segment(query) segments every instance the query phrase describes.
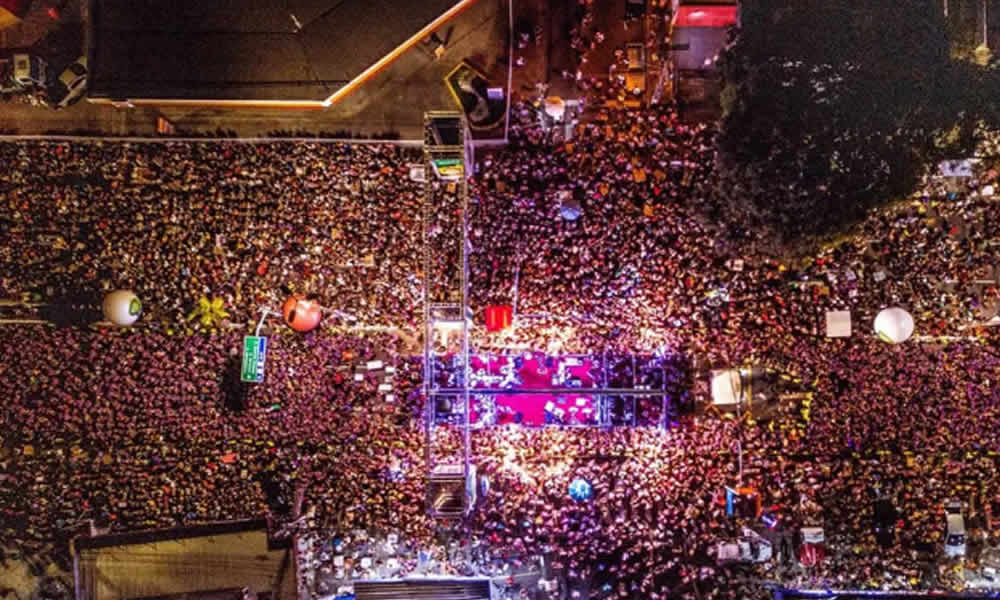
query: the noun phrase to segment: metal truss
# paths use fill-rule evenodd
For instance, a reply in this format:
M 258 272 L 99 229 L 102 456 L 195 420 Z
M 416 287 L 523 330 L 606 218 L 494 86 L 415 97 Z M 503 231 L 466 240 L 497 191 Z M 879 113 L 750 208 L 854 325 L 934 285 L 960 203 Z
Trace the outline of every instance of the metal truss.
M 467 179 L 473 168 L 471 161 L 471 142 L 464 115 L 459 112 L 435 112 L 425 113 L 423 158 L 425 173 L 423 212 L 424 351 L 425 451 L 428 478 L 427 507 L 432 517 L 453 518 L 462 516 L 469 508 L 464 492 L 470 469 L 469 460 L 470 451 L 468 375 L 469 329 L 468 290 L 468 218 Z M 438 404 L 446 401 L 452 406 L 458 404 L 461 410 L 462 455 L 460 504 L 439 497 L 454 489 L 459 474 L 454 463 L 440 464 L 434 450 L 434 432 Z M 457 377 L 448 383 L 460 387 L 458 394 L 442 394 L 437 391 L 437 360 L 445 356 L 456 356 L 459 363 Z
M 494 385 L 477 387 L 475 378 L 468 379 L 471 387 L 468 391 L 472 398 L 489 396 L 544 395 L 594 398 L 598 411 L 598 419 L 586 427 L 638 426 L 638 410 L 637 401 L 644 398 L 657 400 L 660 406 L 660 415 L 656 425 L 667 429 L 676 416 L 677 407 L 671 398 L 677 393 L 668 380 L 664 356 L 631 354 L 615 356 L 605 353 L 593 354 L 560 354 L 559 359 L 574 358 L 592 361 L 599 375 L 594 386 L 588 387 L 566 385 L 541 388 L 502 387 Z M 436 386 L 433 393 L 455 397 L 467 391 L 461 385 Z M 616 401 L 620 409 L 631 416 L 625 420 L 612 418 Z M 509 358 L 509 354 L 486 354 L 475 355 L 488 361 L 502 357 Z M 628 375 L 622 378 L 616 372 L 615 366 L 624 366 Z M 543 353 L 531 352 L 536 356 Z

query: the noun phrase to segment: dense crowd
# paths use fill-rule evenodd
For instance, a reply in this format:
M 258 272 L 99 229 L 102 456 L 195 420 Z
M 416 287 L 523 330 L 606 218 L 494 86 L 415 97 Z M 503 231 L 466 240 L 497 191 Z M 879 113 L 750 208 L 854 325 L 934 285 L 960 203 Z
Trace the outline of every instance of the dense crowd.
M 680 122 L 669 107 L 638 111 L 606 109 L 558 144 L 530 104 L 515 104 L 511 146 L 484 156 L 470 187 L 470 293 L 478 321 L 486 304 L 515 302 L 524 319 L 502 334 L 474 333 L 477 345 L 495 349 L 513 345 L 557 352 L 669 352 L 683 357 L 692 396 L 706 402 L 708 370 L 752 362 L 792 375 L 811 391 L 757 424 L 690 414 L 671 428 L 569 429 L 486 428 L 472 434 L 472 459 L 492 486 L 463 528 L 490 549 L 492 567 L 538 555 L 572 589 L 624 598 L 751 597 L 742 577 L 842 587 L 942 587 L 946 577 L 922 567 L 941 555 L 942 504 L 951 497 L 965 502 L 971 530 L 996 498 L 997 354 L 991 329 L 976 326 L 995 316 L 998 295 L 992 249 L 999 225 L 991 196 L 979 192 L 994 174 L 982 164 L 973 179 L 929 183 L 924 193 L 872 215 L 857 230 L 801 260 L 767 257 L 725 237 L 699 208 L 712 186 L 712 129 Z M 273 514 L 285 519 L 303 513 L 314 530 L 394 532 L 414 548 L 435 542 L 436 527 L 423 511 L 425 466 L 419 362 L 405 338 L 421 331 L 422 188 L 406 176 L 416 153 L 386 145 L 209 142 L 156 144 L 23 142 L 0 144 L 3 217 L 0 221 L 0 289 L 7 299 L 31 298 L 66 307 L 98 303 L 105 290 L 129 287 L 144 300 L 145 315 L 134 329 L 8 325 L 0 339 L 0 441 L 0 545 L 41 553 L 86 520 L 117 531 Z M 736 442 L 744 448 L 743 484 L 758 489 L 764 505 L 781 505 L 785 529 L 822 524 L 829 555 L 819 567 L 717 565 L 713 549 L 738 534 L 738 521 L 726 517 L 722 489 L 737 484 Z M 264 384 L 249 387 L 236 381 L 240 342 L 262 305 L 274 307 L 289 290 L 310 294 L 358 321 L 330 315 L 318 331 L 302 336 L 275 329 Z M 878 309 L 900 305 L 915 315 L 918 339 L 890 347 L 867 333 Z M 893 545 L 879 548 L 873 533 L 872 499 L 889 497 L 901 514 Z M 222 299 L 231 317 L 202 332 L 187 316 L 202 296 Z M 825 311 L 851 310 L 855 335 L 841 340 L 824 337 Z M 437 461 L 460 456 L 460 435 L 445 426 L 431 440 Z M 373 357 L 394 365 L 391 394 L 377 391 L 381 376 L 355 368 Z M 593 483 L 592 501 L 571 500 L 565 489 L 578 476 Z M 434 263 L 435 276 L 455 278 L 455 265 Z M 578 203 L 581 217 L 564 219 L 561 203 Z M 359 324 L 402 328 L 378 333 L 349 328 Z
M 240 336 L 229 334 L 179 337 L 147 332 L 118 335 L 71 329 L 51 331 L 30 327 L 7 330 L 0 343 L 3 394 L 4 454 L 0 466 L 4 545 L 15 543 L 38 553 L 92 521 L 97 530 L 135 530 L 290 513 L 298 480 L 310 476 L 308 456 L 356 451 L 371 460 L 369 438 L 400 437 L 398 422 L 407 423 L 415 416 L 413 389 L 420 377 L 419 364 L 395 359 L 397 342 L 391 335 L 356 336 L 272 337 L 267 381 L 252 388 L 238 382 Z M 348 476 L 362 479 L 358 488 L 377 498 L 378 475 L 344 457 L 336 464 L 346 470 L 343 479 L 327 469 L 341 490 L 349 487 Z M 395 364 L 393 399 L 375 391 L 381 380 L 376 373 L 359 372 L 356 366 L 374 358 Z M 384 504 L 378 515 L 390 515 L 393 504 Z M 386 452 L 373 460 L 388 461 Z
M 277 306 L 286 287 L 311 295 L 365 322 L 414 325 L 421 311 L 419 287 L 405 285 L 419 268 L 421 185 L 408 179 L 407 163 L 418 160 L 419 152 L 390 145 L 361 145 L 278 143 L 131 144 L 98 142 L 87 144 L 3 144 L 0 155 L 6 167 L 0 177 L 6 215 L 0 259 L 7 265 L 24 265 L 0 273 L 0 293 L 6 296 L 33 291 L 50 301 L 99 301 L 105 291 L 121 288 L 134 289 L 147 306 L 147 320 L 176 331 L 201 297 L 221 298 L 238 324 L 255 318 L 261 305 Z

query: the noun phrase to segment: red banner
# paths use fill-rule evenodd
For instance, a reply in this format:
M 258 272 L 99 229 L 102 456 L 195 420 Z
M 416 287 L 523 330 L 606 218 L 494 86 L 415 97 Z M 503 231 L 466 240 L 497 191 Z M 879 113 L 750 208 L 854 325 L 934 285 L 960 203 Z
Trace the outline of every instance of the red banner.
M 485 312 L 485 319 L 487 330 L 491 332 L 499 331 L 507 328 L 511 326 L 513 313 L 512 306 L 508 305 L 491 305 L 486 307 Z

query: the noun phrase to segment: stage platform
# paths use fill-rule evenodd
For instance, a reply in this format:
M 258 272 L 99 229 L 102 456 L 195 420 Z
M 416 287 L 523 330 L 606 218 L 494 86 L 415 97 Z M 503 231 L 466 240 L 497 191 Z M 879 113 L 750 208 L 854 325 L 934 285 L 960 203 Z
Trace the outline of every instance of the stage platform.
M 542 352 L 528 351 L 512 354 L 472 353 L 469 357 L 469 423 L 474 428 L 513 424 L 532 427 L 545 426 L 666 426 L 665 411 L 673 415 L 672 403 L 686 388 L 685 371 L 679 367 L 675 357 L 652 355 L 613 355 L 593 354 L 549 355 Z M 432 367 L 434 423 L 438 425 L 459 425 L 465 421 L 462 408 L 461 366 L 456 355 L 436 356 Z
M 547 424 L 584 425 L 597 425 L 599 417 L 596 398 L 586 394 L 587 388 L 594 388 L 597 383 L 594 372 L 596 365 L 593 360 L 569 357 L 552 358 L 531 355 L 531 358 L 490 357 L 470 356 L 470 368 L 473 386 L 479 388 L 500 388 L 509 386 L 522 391 L 535 389 L 542 390 L 572 386 L 581 393 L 575 395 L 570 389 L 564 394 L 539 394 L 521 393 L 506 395 L 471 395 L 470 423 L 477 425 L 499 425 L 518 423 L 529 426 L 539 426 Z

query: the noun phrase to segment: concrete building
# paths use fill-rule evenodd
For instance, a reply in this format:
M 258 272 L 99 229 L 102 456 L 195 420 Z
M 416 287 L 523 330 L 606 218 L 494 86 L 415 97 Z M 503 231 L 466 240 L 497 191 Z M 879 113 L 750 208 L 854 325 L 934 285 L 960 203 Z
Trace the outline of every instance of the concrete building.
M 236 4 L 193 0 L 162 2 L 155 0 L 90 0 L 89 45 L 89 98 L 92 102 L 145 104 L 324 108 L 336 103 L 408 49 L 417 44 L 476 0 L 294 0 L 278 3 L 268 0 L 247 0 Z
M 183 528 L 78 538 L 73 543 L 75 600 L 115 600 L 160 598 L 211 593 L 218 597 L 244 590 L 256 596 L 278 600 L 293 600 L 296 596 L 296 573 L 292 549 L 269 545 L 266 521 L 260 520 L 197 526 Z

